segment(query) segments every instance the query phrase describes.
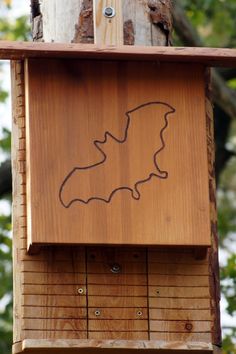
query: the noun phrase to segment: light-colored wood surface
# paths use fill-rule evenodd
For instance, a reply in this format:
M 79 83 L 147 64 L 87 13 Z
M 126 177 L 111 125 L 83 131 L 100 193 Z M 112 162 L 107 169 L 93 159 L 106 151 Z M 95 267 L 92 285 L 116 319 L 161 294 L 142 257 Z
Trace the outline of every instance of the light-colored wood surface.
M 124 44 L 139 46 L 139 45 L 152 46 L 167 46 L 167 33 L 158 26 L 152 23 L 152 19 L 150 15 L 150 10 L 148 1 L 140 1 L 126 0 L 122 0 L 123 13 L 124 25 Z M 167 5 L 166 1 L 164 6 L 168 6 Z M 164 11 L 162 13 L 164 16 Z
M 93 23 L 92 19 L 93 15 L 92 0 L 71 0 L 65 5 L 64 1 L 52 0 L 44 0 L 40 6 L 42 15 L 41 18 L 37 17 L 34 20 L 35 24 L 33 34 L 35 34 L 34 39 L 39 38 L 45 42 L 74 43 L 78 42 L 87 43 L 93 43 L 94 38 Z M 166 45 L 168 35 L 166 25 L 165 31 L 158 26 L 152 23 L 152 19 L 150 15 L 150 10 L 148 6 L 148 1 L 137 1 L 131 0 L 113 1 L 104 1 L 105 5 L 110 6 L 115 4 L 116 8 L 122 4 L 124 17 L 124 21 L 120 25 L 121 31 L 124 27 L 125 39 L 124 43 L 129 45 L 133 44 L 138 45 L 140 44 L 148 46 L 153 45 Z M 166 22 L 166 12 L 162 9 L 163 17 Z M 41 23 L 40 30 L 39 29 L 38 23 Z M 56 16 L 50 16 L 53 12 Z
M 26 229 L 24 225 L 26 213 L 26 196 L 25 191 L 26 187 L 25 164 L 26 157 L 25 144 L 25 102 L 24 98 L 25 94 L 24 89 L 24 71 L 22 63 L 18 61 L 11 62 L 12 101 L 12 161 L 13 181 L 12 185 L 13 191 L 12 220 L 13 228 L 13 284 L 14 296 L 13 321 L 14 343 L 21 341 L 23 339 L 22 330 L 22 291 L 22 275 L 21 270 L 22 264 L 19 258 L 19 253 L 22 238 L 26 236 Z
M 119 0 L 93 0 L 93 7 L 94 25 L 95 23 L 94 30 L 94 43 L 97 45 L 111 46 L 119 46 L 123 45 L 123 27 L 122 6 L 122 2 Z M 104 16 L 104 10 L 106 7 L 110 7 L 114 9 L 116 15 L 111 18 Z
M 165 340 L 187 340 L 188 336 L 192 340 L 196 340 L 202 336 L 207 341 L 211 341 L 211 332 L 213 324 L 209 317 L 210 299 L 209 288 L 207 284 L 209 281 L 209 275 L 207 263 L 208 257 L 201 260 L 196 260 L 194 254 L 191 250 L 182 253 L 176 250 L 167 254 L 167 250 L 161 251 L 151 249 L 148 254 L 148 285 L 149 303 L 150 339 Z M 202 278 L 205 273 L 206 279 Z
M 66 3 L 66 7 L 64 1 L 52 0 L 44 0 L 40 5 L 42 15 L 43 39 L 44 42 L 59 42 L 57 41 L 68 43 L 72 42 L 75 38 L 80 24 L 80 18 L 81 8 L 83 1 L 81 0 L 71 0 Z
M 156 352 L 163 354 L 168 354 L 176 350 L 179 354 L 190 353 L 194 354 L 200 352 L 204 354 L 213 352 L 214 348 L 211 344 L 202 342 L 203 343 L 196 343 L 176 341 L 168 343 L 161 341 L 128 341 L 122 340 L 118 341 L 108 340 L 81 340 L 80 342 L 71 340 L 32 340 L 24 340 L 22 346 L 16 345 L 13 354 L 17 354 L 22 352 L 27 353 L 40 353 L 38 352 L 48 353 L 52 351 L 58 350 L 58 353 L 77 353 L 79 351 L 84 354 L 97 353 L 95 352 L 111 354 L 118 351 L 118 350 L 125 354 L 131 352 L 135 349 L 146 352 L 146 354 Z
M 130 46 L 112 47 L 98 46 L 91 44 L 78 44 L 42 43 L 18 42 L 0 41 L 0 59 L 8 59 L 39 58 L 90 58 L 98 59 L 141 60 L 154 60 L 158 62 L 182 62 L 186 63 L 190 62 L 199 63 L 209 66 L 236 66 L 236 49 L 220 48 L 208 48 L 186 47 L 160 47 Z
M 125 63 L 109 62 L 59 61 L 29 60 L 26 77 L 27 85 L 27 132 L 26 136 L 27 152 L 28 224 L 29 245 L 40 244 L 108 244 L 151 245 L 210 245 L 210 223 L 204 89 L 203 77 L 204 69 L 200 66 L 175 64 L 177 65 L 129 62 Z M 198 265 L 195 272 L 200 275 L 208 265 Z M 179 266 L 179 275 L 183 267 Z

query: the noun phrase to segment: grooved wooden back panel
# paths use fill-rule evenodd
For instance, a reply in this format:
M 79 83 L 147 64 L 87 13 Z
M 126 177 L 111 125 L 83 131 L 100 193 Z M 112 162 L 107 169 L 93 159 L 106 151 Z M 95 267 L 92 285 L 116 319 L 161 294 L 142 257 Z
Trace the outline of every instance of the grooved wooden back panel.
M 210 210 L 208 176 L 204 77 L 204 69 L 201 65 L 165 64 L 158 64 L 154 62 L 133 62 L 29 59 L 26 71 L 26 106 L 27 112 L 26 139 L 27 161 L 27 205 L 28 245 L 59 244 L 165 245 L 210 246 Z

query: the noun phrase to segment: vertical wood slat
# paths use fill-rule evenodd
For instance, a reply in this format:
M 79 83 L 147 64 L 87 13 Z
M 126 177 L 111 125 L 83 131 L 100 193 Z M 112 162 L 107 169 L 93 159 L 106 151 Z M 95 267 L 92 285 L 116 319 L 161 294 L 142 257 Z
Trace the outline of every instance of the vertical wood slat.
M 94 43 L 98 45 L 109 45 L 116 46 L 123 45 L 123 28 L 122 5 L 122 1 L 118 0 L 93 0 L 93 7 L 94 25 L 95 23 L 94 30 Z M 107 7 L 111 7 L 114 9 L 115 13 L 114 17 L 109 18 L 109 17 L 104 16 L 104 9 Z
M 221 333 L 220 316 L 220 281 L 219 270 L 218 247 L 217 219 L 216 198 L 215 168 L 215 155 L 214 132 L 214 121 L 212 100 L 211 93 L 211 78 L 210 69 L 206 69 L 205 78 L 206 104 L 206 125 L 207 137 L 206 135 L 207 143 L 208 165 L 209 176 L 208 174 L 209 188 L 210 209 L 211 227 L 211 246 L 209 258 L 209 270 L 211 274 L 210 283 L 211 310 L 213 323 L 212 326 L 212 343 L 220 347 L 222 343 Z
M 11 68 L 12 90 L 12 110 L 13 114 L 12 133 L 12 163 L 13 185 L 13 208 L 12 212 L 13 228 L 13 281 L 14 297 L 13 320 L 14 343 L 22 340 L 22 308 L 21 304 L 22 298 L 22 287 L 20 267 L 19 250 L 21 244 L 20 239 L 24 231 L 21 225 L 21 221 L 25 214 L 26 202 L 25 197 L 22 193 L 22 186 L 25 185 L 25 163 L 24 124 L 21 123 L 24 121 L 24 111 L 25 107 L 24 102 L 24 75 L 22 62 L 18 61 L 11 61 Z

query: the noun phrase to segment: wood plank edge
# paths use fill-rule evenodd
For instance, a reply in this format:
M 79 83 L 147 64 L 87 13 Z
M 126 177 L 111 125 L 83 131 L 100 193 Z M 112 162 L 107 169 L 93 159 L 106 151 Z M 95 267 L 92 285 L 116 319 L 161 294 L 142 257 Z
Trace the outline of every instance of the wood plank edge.
M 16 354 L 21 353 L 23 349 L 21 340 L 20 342 L 14 343 L 12 346 L 12 354 Z
M 113 59 L 136 60 L 149 60 L 177 62 L 188 62 L 201 63 L 208 66 L 236 66 L 236 49 L 224 48 L 216 48 L 184 47 L 167 47 L 123 46 L 116 47 L 114 46 L 97 46 L 93 44 L 82 44 L 42 43 L 23 42 L 5 41 L 0 41 L 0 59 L 14 59 L 37 58 L 41 57 L 46 58 L 69 58 L 102 59 Z
M 121 349 L 127 349 L 131 350 L 135 349 L 140 350 L 145 350 L 149 349 L 154 350 L 172 350 L 174 351 L 179 350 L 188 352 L 189 351 L 198 351 L 213 352 L 214 348 L 212 344 L 208 343 L 200 342 L 174 342 L 152 341 L 148 341 L 116 340 L 31 340 L 25 339 L 22 343 L 22 351 L 27 351 L 31 350 L 32 352 L 41 349 L 41 350 L 48 349 L 81 349 Z M 15 351 L 14 354 L 20 353 Z M 15 348 L 21 348 L 19 346 Z

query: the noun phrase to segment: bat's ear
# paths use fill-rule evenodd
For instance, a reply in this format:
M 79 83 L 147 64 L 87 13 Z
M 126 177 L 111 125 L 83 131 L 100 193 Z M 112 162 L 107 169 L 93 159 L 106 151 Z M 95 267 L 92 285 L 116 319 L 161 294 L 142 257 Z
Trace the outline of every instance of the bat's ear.
M 164 115 L 168 113 L 170 114 L 175 112 L 175 110 L 170 104 L 163 102 L 159 101 L 156 101 L 152 102 L 148 102 L 138 106 L 134 109 L 129 111 L 128 114 L 129 116 L 133 116 L 143 114 L 150 116 L 154 114 L 159 114 Z

